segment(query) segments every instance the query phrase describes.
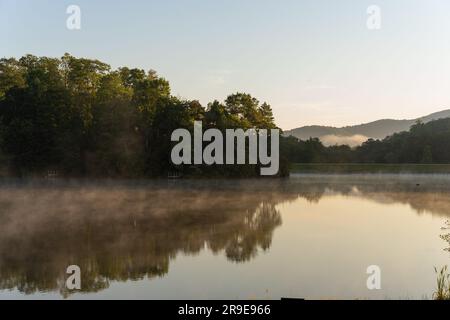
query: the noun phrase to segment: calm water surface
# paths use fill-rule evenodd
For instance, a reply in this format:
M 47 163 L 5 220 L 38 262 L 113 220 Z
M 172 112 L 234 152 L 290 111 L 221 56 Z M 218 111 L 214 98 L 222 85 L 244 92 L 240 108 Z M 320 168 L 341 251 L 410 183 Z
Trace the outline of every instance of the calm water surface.
M 411 176 L 302 176 L 298 175 L 286 180 L 180 181 L 87 183 L 75 182 L 0 182 L 0 299 L 94 299 L 122 298 L 153 299 L 276 299 L 282 297 L 367 299 L 430 298 L 435 286 L 434 266 L 450 265 L 450 253 L 444 249 L 449 245 L 439 237 L 449 231 L 441 229 L 450 215 L 450 176 Z M 66 267 L 73 264 L 80 266 L 82 274 L 82 292 L 74 293 L 65 289 Z M 382 290 L 369 291 L 366 286 L 368 265 L 379 265 L 382 272 Z

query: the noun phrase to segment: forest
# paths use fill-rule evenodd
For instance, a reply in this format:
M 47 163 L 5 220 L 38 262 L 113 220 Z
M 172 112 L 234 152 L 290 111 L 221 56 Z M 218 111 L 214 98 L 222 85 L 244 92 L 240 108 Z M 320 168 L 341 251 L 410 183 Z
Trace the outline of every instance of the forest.
M 291 136 L 282 140 L 280 152 L 286 156 L 292 163 L 369 163 L 392 164 L 450 164 L 450 118 L 445 118 L 426 123 L 418 122 L 411 127 L 409 131 L 400 132 L 381 140 L 369 139 L 360 146 L 353 148 L 346 145 L 338 145 L 325 147 L 319 139 L 311 138 L 305 141 L 299 140 Z
M 154 71 L 123 67 L 114 70 L 107 64 L 98 60 L 78 58 L 66 53 L 62 58 L 38 57 L 29 54 L 20 58 L 0 58 L 0 175 L 29 176 L 41 176 L 53 171 L 64 177 L 103 177 L 134 178 L 165 177 L 175 171 L 178 176 L 247 177 L 259 176 L 261 164 L 228 166 L 218 165 L 173 165 L 170 158 L 172 146 L 171 135 L 175 129 L 183 128 L 193 131 L 194 121 L 202 121 L 204 129 L 217 128 L 223 132 L 227 129 L 277 129 L 270 104 L 260 102 L 248 93 L 237 93 L 229 95 L 222 103 L 216 100 L 203 107 L 198 100 L 184 100 L 172 95 L 169 82 Z M 280 168 L 278 176 L 288 176 L 290 163 L 450 163 L 450 119 L 442 119 L 426 123 L 418 122 L 408 131 L 398 133 L 381 140 L 370 139 L 354 149 L 346 145 L 324 146 L 319 139 L 313 138 L 303 141 L 293 137 L 283 137 L 280 141 Z
M 28 55 L 19 58 L 4 58 L 0 60 L 0 165 L 4 174 L 23 176 L 44 175 L 48 172 L 57 172 L 60 176 L 77 177 L 122 177 L 127 178 L 167 176 L 171 171 L 186 175 L 215 176 L 259 176 L 259 165 L 219 166 L 173 166 L 170 160 L 171 135 L 174 130 L 180 128 L 192 130 L 194 121 L 202 121 L 204 129 L 216 128 L 220 130 L 240 128 L 276 129 L 271 107 L 248 94 L 238 93 L 228 96 L 223 103 L 216 100 L 203 107 L 197 100 L 183 100 L 172 95 L 169 82 L 154 71 L 123 67 L 113 70 L 109 65 L 98 60 L 78 58 L 66 53 L 61 59 Z M 286 175 L 288 170 L 286 161 L 281 165 L 280 174 Z

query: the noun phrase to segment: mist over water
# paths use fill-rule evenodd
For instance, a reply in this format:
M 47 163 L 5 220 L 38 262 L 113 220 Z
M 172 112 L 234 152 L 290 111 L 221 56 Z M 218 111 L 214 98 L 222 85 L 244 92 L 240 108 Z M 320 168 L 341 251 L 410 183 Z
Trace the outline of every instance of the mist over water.
M 141 181 L 5 181 L 0 184 L 0 298 L 151 298 L 155 299 L 212 298 L 268 298 L 293 297 L 316 298 L 401 298 L 431 296 L 435 282 L 433 267 L 447 264 L 450 258 L 445 242 L 440 239 L 441 228 L 450 215 L 450 177 L 443 175 L 294 175 L 290 179 Z M 66 267 L 73 264 L 80 266 L 82 275 L 82 292 L 70 292 L 65 287 Z M 374 263 L 382 268 L 382 291 L 369 291 L 366 287 L 366 267 Z

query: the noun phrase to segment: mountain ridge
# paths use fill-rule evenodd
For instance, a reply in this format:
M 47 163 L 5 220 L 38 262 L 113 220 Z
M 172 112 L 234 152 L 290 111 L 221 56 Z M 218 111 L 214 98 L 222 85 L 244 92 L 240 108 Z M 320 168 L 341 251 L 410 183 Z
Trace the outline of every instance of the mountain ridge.
M 283 132 L 285 136 L 293 136 L 302 140 L 305 140 L 311 138 L 320 138 L 324 144 L 338 144 L 341 140 L 352 146 L 360 144 L 369 138 L 378 139 L 382 139 L 395 133 L 409 130 L 410 127 L 418 121 L 421 121 L 425 123 L 443 118 L 450 118 L 450 109 L 447 109 L 414 119 L 409 120 L 381 119 L 370 122 L 357 125 L 340 127 L 314 125 L 301 127 Z

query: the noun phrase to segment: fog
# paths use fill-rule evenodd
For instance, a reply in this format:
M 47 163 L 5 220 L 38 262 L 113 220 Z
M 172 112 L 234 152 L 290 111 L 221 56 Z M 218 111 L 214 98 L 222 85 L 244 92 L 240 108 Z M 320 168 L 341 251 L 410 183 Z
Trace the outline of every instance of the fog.
M 342 145 L 348 145 L 351 147 L 355 147 L 360 145 L 369 139 L 368 137 L 361 135 L 344 136 L 330 135 L 327 135 L 320 137 L 320 139 L 325 146 Z
M 450 176 L 441 175 L 294 175 L 289 179 L 142 181 L 111 181 L 103 182 L 81 181 L 25 181 L 16 180 L 0 183 L 0 289 L 17 289 L 21 292 L 29 294 L 45 291 L 58 291 L 63 296 L 70 295 L 64 287 L 65 269 L 69 264 L 78 264 L 85 273 L 82 291 L 87 292 L 96 292 L 107 289 L 112 281 L 137 280 L 147 278 L 163 277 L 168 274 L 171 261 L 181 254 L 195 256 L 206 250 L 226 258 L 229 262 L 239 264 L 247 263 L 271 249 L 274 232 L 284 224 L 280 210 L 283 205 L 303 199 L 312 204 L 319 204 L 323 199 L 335 195 L 348 197 L 349 201 L 362 198 L 379 204 L 406 204 L 418 215 L 431 215 L 444 218 L 450 217 Z

